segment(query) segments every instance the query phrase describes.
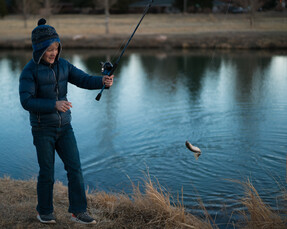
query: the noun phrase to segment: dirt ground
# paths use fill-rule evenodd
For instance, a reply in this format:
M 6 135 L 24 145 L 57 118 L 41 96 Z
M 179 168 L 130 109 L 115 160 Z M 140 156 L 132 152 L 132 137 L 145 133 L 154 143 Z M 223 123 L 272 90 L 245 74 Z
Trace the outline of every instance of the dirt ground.
M 250 26 L 248 14 L 189 14 L 185 15 L 181 14 L 147 14 L 141 24 L 130 45 L 132 48 L 279 48 L 287 49 L 287 11 L 283 12 L 263 12 L 255 14 L 254 25 Z M 137 14 L 131 15 L 111 15 L 109 19 L 109 34 L 106 34 L 105 26 L 106 20 L 105 15 L 55 15 L 47 18 L 48 24 L 54 26 L 59 34 L 62 42 L 65 48 L 118 48 L 124 41 L 128 39 L 140 19 L 141 15 Z M 0 48 L 31 48 L 31 43 L 30 38 L 31 32 L 36 26 L 38 19 L 42 16 L 36 16 L 30 17 L 27 21 L 27 27 L 25 28 L 23 20 L 21 16 L 8 16 L 0 21 Z

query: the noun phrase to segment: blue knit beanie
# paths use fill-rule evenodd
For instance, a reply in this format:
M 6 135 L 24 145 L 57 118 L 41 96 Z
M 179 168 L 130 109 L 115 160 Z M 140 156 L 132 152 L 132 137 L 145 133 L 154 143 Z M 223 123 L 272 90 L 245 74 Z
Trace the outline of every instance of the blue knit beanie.
M 59 42 L 59 52 L 57 57 L 57 61 L 61 50 L 61 46 L 59 37 L 54 27 L 50 26 L 51 25 L 46 25 L 46 20 L 42 17 L 38 22 L 38 26 L 32 31 L 31 40 L 32 38 L 33 58 L 34 62 L 39 64 L 42 57 L 49 46 L 55 42 Z

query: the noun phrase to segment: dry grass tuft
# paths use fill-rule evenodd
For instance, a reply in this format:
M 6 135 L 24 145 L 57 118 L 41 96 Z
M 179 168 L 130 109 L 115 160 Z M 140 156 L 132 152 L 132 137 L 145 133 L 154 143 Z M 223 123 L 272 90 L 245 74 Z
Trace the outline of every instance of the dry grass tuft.
M 282 228 L 282 229 L 287 227 L 286 211 L 284 215 L 277 211 L 272 210 L 272 208 L 263 202 L 254 186 L 252 184 L 249 179 L 245 182 L 238 182 L 244 187 L 245 191 L 245 195 L 241 201 L 243 205 L 247 208 L 247 212 L 243 211 L 241 212 L 244 218 L 244 224 L 243 228 L 259 228 L 278 229 Z M 286 191 L 285 189 L 283 198 L 286 202 Z
M 102 212 L 97 212 L 101 214 L 101 218 L 105 218 L 104 222 L 110 222 L 110 226 L 113 228 L 184 228 L 212 228 L 209 222 L 200 219 L 186 212 L 182 204 L 178 200 L 177 203 L 173 203 L 172 198 L 169 193 L 162 188 L 157 181 L 155 185 L 148 176 L 144 179 L 143 191 L 140 190 L 140 186 L 133 185 L 133 192 L 131 195 L 121 194 L 109 194 L 101 192 L 95 194 L 96 198 L 95 197 L 96 202 L 92 203 Z

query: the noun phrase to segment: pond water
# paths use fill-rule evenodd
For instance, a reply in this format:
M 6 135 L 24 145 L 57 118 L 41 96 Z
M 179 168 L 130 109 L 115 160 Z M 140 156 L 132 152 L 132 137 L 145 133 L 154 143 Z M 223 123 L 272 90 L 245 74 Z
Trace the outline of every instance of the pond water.
M 83 171 L 86 183 L 90 190 L 103 190 L 109 192 L 131 192 L 132 188 L 131 181 L 138 184 L 148 172 L 153 181 L 157 180 L 176 199 L 178 194 L 183 196 L 183 202 L 187 210 L 198 215 L 203 213 L 197 202 L 199 197 L 215 222 L 226 227 L 226 223 L 238 219 L 234 211 L 243 208 L 238 201 L 244 192 L 241 185 L 232 181 L 251 181 L 265 202 L 280 211 L 284 204 L 281 200 L 282 189 L 286 187 L 287 125 L 287 52 L 249 51 L 185 51 L 129 50 L 123 58 L 115 74 L 114 86 L 109 90 L 104 91 L 101 101 L 97 102 L 95 98 L 98 92 L 85 90 L 69 85 L 68 99 L 72 102 L 72 122 L 80 151 Z M 37 177 L 38 169 L 37 161 L 32 139 L 28 113 L 20 105 L 18 91 L 19 76 L 23 67 L 31 59 L 31 51 L 5 51 L 0 52 L 0 176 L 8 175 L 17 179 L 28 179 Z M 78 67 L 91 74 L 100 75 L 99 62 L 116 58 L 115 51 L 79 50 L 64 50 L 62 56 Z M 67 184 L 66 174 L 61 161 L 56 157 L 55 178 Z M 186 139 L 202 150 L 202 155 L 196 160 L 193 154 L 185 146 Z

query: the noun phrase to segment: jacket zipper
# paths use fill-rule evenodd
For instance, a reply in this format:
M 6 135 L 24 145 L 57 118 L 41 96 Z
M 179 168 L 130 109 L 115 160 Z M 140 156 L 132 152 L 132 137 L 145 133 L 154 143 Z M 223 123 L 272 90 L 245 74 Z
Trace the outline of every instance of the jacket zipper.
M 40 123 L 41 122 L 40 117 L 40 113 L 38 111 L 37 116 L 38 123 Z
M 53 70 L 51 66 L 50 67 L 51 69 L 55 78 L 56 82 L 56 98 L 57 102 L 59 100 L 59 96 L 58 81 L 57 80 L 55 71 Z M 62 119 L 60 114 L 58 110 L 57 109 L 57 113 L 59 118 L 59 129 L 61 127 Z

